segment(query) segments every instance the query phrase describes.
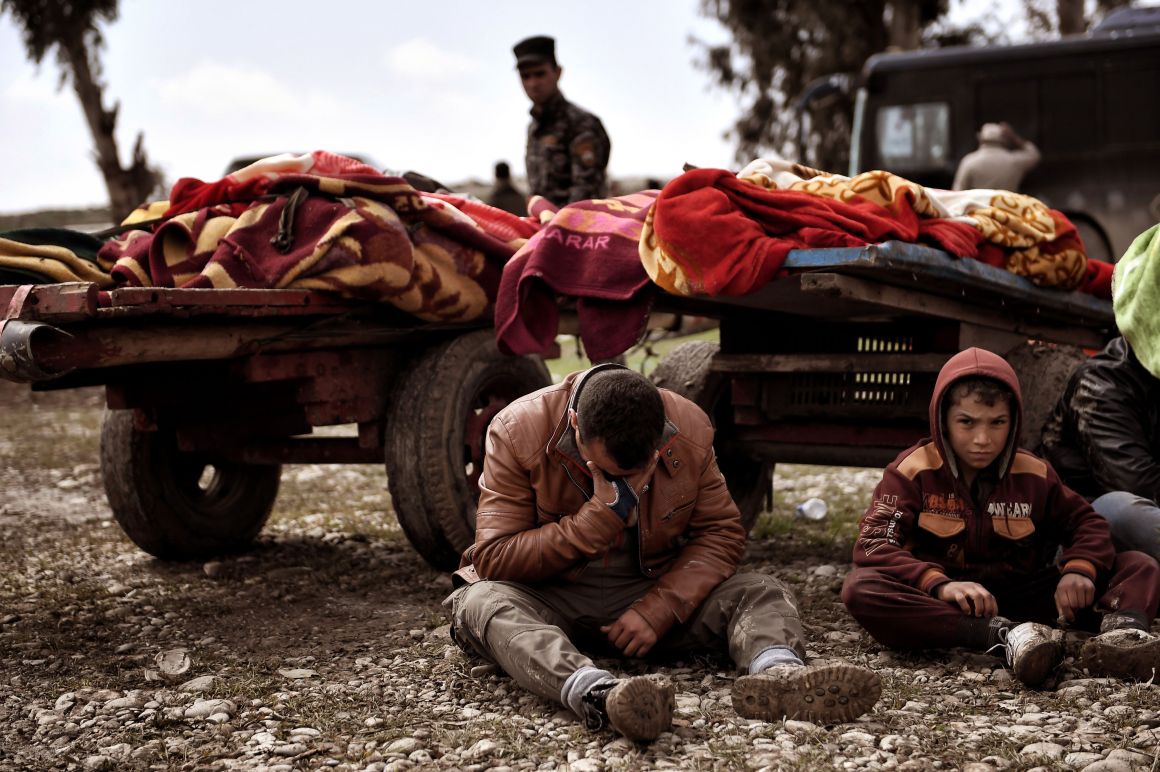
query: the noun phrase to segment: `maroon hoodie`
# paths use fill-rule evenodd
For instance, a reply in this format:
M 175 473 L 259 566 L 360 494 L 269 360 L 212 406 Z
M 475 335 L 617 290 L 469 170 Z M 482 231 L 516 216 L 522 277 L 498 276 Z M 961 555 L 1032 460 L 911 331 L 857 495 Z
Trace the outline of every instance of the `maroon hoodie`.
M 1016 446 L 1022 415 L 1022 399 L 1016 374 L 1004 359 L 990 352 L 972 347 L 952 357 L 941 369 L 929 408 L 932 439 L 925 439 L 898 456 L 886 469 L 871 504 L 863 516 L 853 558 L 857 566 L 874 568 L 930 593 L 946 581 L 1005 581 L 1036 573 L 1053 564 L 1059 548 L 1063 550 L 1058 562 L 1060 573 L 1076 572 L 1093 579 L 1109 570 L 1115 555 L 1107 524 L 1081 496 L 1063 485 L 1050 464 Z M 1004 382 L 1014 393 L 1011 428 L 1006 448 L 989 467 L 979 472 L 975 489 L 982 499 L 976 501 L 961 476 L 958 463 L 943 432 L 943 403 L 956 380 L 981 375 Z

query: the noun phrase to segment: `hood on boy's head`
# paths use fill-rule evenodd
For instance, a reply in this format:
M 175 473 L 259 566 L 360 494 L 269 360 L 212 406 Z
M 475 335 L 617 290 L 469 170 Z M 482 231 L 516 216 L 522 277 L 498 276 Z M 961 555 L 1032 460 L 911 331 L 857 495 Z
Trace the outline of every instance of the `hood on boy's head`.
M 1006 360 L 994 353 L 979 348 L 971 347 L 953 356 L 941 369 L 936 381 L 929 408 L 929 414 L 931 435 L 944 459 L 957 478 L 959 473 L 954 455 L 945 442 L 943 419 L 943 404 L 955 382 L 970 377 L 987 377 L 1001 382 L 1011 389 L 1014 396 L 1012 407 L 1011 426 L 1006 447 L 999 458 L 999 475 L 1004 476 L 1009 468 L 1020 436 L 1023 412 L 1021 392 L 1017 376 Z

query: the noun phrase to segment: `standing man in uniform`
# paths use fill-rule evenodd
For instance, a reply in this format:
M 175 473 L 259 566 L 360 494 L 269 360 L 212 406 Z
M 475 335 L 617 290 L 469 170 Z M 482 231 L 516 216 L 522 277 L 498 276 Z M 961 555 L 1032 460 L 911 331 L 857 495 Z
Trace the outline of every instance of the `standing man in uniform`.
M 610 153 L 610 141 L 599 118 L 566 100 L 557 86 L 563 70 L 556 62 L 554 38 L 536 35 L 517 43 L 513 49 L 524 91 L 533 103 L 527 141 L 526 168 L 530 195 L 542 196 L 560 207 L 575 201 L 606 197 L 605 173 Z

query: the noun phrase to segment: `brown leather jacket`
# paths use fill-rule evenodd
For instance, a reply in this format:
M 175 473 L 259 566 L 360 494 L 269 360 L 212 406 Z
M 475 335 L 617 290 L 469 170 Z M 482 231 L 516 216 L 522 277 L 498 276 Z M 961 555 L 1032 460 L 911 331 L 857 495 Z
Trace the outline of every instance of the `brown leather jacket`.
M 574 407 L 585 379 L 594 372 L 617 365 L 600 365 L 515 401 L 496 416 L 489 427 L 474 544 L 465 551 L 457 576 L 466 580 L 503 580 L 527 584 L 578 576 L 588 562 L 600 558 L 618 543 L 627 526 L 608 506 L 592 499 L 592 480 L 568 424 L 568 407 Z M 639 513 L 639 557 L 642 574 L 658 581 L 634 606 L 661 638 L 675 623 L 686 621 L 712 590 L 734 572 L 743 552 L 746 535 L 715 458 L 712 427 L 706 415 L 693 402 L 661 388 L 667 419 L 657 468 L 649 482 L 642 486 Z

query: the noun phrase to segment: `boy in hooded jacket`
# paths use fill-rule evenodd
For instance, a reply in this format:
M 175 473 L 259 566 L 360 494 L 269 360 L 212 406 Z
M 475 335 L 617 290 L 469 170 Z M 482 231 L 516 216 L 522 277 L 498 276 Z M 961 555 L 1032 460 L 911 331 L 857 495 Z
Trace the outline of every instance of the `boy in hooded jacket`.
M 952 357 L 940 371 L 929 408 L 931 436 L 900 454 L 887 468 L 861 521 L 853 558 L 855 569 L 846 577 L 841 598 L 852 615 L 879 642 L 894 649 L 969 648 L 1004 652 L 1015 676 L 1029 687 L 1042 683 L 1062 660 L 1064 635 L 1052 623 L 1100 633 L 1086 640 L 1079 653 L 1082 663 L 1095 673 L 1145 680 L 1160 666 L 1160 639 L 1148 632 L 1160 601 L 1160 563 L 1142 552 L 1115 552 L 1107 524 L 1082 497 L 1062 484 L 1051 465 L 1016 445 L 1023 411 L 1018 378 L 1005 360 L 990 352 L 972 347 Z

